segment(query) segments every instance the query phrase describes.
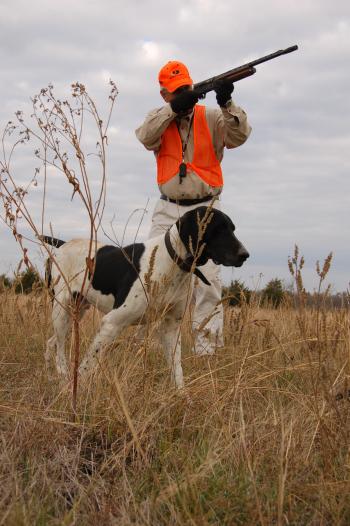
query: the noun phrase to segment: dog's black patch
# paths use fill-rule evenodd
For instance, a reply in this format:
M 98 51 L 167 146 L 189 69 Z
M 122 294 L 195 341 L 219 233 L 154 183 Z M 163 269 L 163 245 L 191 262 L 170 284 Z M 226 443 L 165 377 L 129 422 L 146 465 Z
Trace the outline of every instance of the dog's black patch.
M 95 261 L 95 268 L 92 283 L 93 288 L 106 295 L 113 294 L 114 298 L 114 308 L 120 307 L 124 302 L 127 297 L 132 286 L 138 277 L 140 270 L 140 260 L 145 250 L 145 246 L 142 242 L 136 244 L 127 246 L 121 249 L 110 245 L 106 245 L 97 250 Z

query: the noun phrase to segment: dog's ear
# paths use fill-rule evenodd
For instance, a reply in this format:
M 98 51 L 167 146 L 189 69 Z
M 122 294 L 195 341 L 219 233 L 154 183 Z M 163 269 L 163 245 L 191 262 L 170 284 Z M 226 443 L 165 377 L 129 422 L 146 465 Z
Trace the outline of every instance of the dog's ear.
M 197 265 L 199 266 L 203 265 L 208 261 L 209 257 L 206 253 L 205 244 L 206 246 L 206 232 L 210 225 L 213 214 L 212 215 L 212 210 L 207 207 L 202 206 L 195 209 L 184 214 L 176 223 L 181 240 L 185 246 L 188 253 L 197 258 Z
M 230 217 L 221 211 L 216 209 L 211 209 L 203 216 L 202 223 L 204 227 L 203 236 L 204 241 L 207 243 L 214 239 L 219 234 L 224 232 L 231 233 L 235 231 L 235 227 Z

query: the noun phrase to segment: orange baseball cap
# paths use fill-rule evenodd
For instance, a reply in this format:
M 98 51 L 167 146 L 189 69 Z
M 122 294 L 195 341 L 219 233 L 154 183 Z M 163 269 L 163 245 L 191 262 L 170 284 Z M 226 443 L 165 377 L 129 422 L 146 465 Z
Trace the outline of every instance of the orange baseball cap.
M 179 87 L 187 85 L 192 85 L 193 81 L 186 66 L 182 63 L 177 61 L 169 61 L 160 71 L 158 77 L 159 83 L 161 88 L 164 88 L 171 93 L 175 91 Z

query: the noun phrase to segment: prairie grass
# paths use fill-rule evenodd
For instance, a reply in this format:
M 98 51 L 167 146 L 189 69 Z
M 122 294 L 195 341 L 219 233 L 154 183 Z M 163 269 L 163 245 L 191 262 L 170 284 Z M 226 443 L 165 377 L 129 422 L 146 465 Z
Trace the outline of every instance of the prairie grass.
M 101 364 L 96 378 L 85 388 L 79 388 L 76 415 L 71 410 L 71 386 L 61 382 L 53 369 L 45 370 L 44 355 L 46 339 L 51 335 L 50 302 L 45 291 L 25 296 L 6 291 L 0 294 L 1 436 L 0 469 L 0 523 L 11 526 L 30 525 L 273 525 L 350 525 L 350 410 L 349 384 L 350 330 L 348 310 L 283 306 L 277 309 L 261 308 L 256 301 L 239 309 L 225 307 L 225 346 L 212 357 L 196 357 L 191 352 L 191 336 L 188 325 L 184 324 L 183 362 L 186 388 L 181 394 L 172 387 L 165 360 L 150 328 L 141 337 L 133 327 L 122 333 Z M 92 309 L 81 324 L 82 353 L 99 323 L 99 314 Z

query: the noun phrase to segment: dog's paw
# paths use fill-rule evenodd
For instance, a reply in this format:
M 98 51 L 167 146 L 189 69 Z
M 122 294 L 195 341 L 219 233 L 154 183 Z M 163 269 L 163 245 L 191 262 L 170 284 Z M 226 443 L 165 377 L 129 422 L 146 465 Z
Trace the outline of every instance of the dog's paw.
M 194 349 L 194 354 L 199 357 L 205 357 L 214 356 L 215 354 L 215 349 L 213 348 L 202 348 L 200 349 Z
M 62 377 L 67 379 L 69 377 L 69 373 L 68 368 L 66 363 L 58 359 L 56 359 L 56 368 L 58 375 L 60 375 Z

